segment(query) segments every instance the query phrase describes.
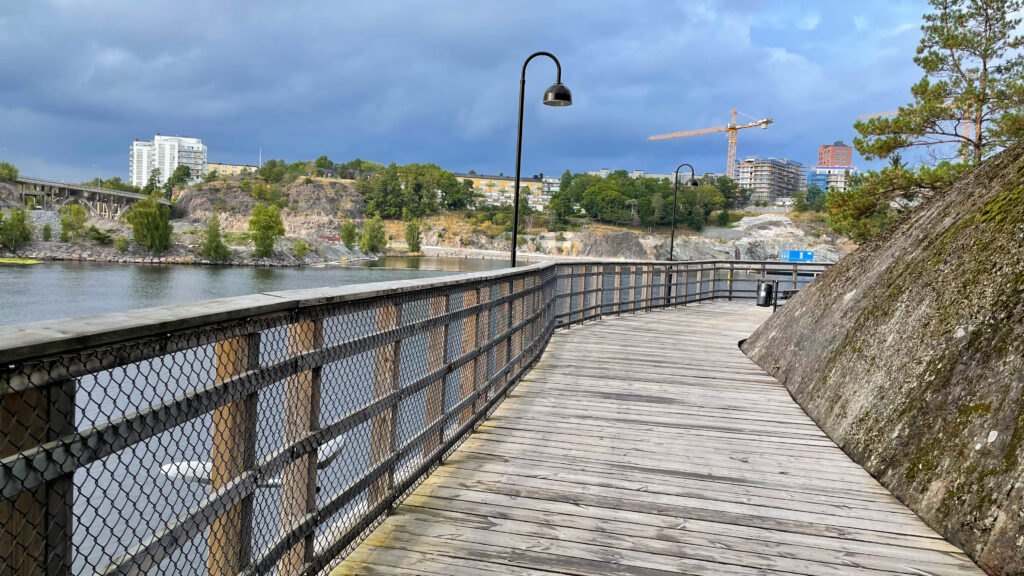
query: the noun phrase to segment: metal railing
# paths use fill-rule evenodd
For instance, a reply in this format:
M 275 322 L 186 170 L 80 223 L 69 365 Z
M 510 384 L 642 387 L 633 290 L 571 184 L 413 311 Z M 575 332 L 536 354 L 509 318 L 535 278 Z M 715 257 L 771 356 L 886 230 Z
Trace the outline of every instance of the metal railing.
M 539 264 L 518 269 L 441 278 L 256 295 L 195 304 L 0 328 L 0 574 L 317 574 L 337 561 L 472 430 L 539 358 L 554 329 L 606 316 L 722 298 L 752 298 L 757 277 L 787 276 L 797 290 L 825 268 L 821 265 L 708 261 L 704 262 Z

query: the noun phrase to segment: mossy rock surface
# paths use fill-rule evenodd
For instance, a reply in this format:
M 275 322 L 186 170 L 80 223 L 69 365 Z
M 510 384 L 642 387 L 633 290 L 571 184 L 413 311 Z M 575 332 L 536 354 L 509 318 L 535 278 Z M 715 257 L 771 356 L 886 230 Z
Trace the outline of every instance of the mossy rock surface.
M 1024 574 L 1024 145 L 1019 144 L 984 162 L 941 196 L 929 200 L 881 238 L 846 257 L 760 327 L 744 345 L 744 352 L 783 382 L 806 411 L 850 455 L 950 541 L 960 546 L 990 574 Z

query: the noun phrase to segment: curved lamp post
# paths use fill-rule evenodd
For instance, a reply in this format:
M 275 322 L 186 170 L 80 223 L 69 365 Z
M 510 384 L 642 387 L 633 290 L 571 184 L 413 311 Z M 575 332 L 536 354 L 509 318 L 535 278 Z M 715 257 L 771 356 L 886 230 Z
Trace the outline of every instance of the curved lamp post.
M 556 82 L 545 91 L 543 98 L 543 104 L 551 106 L 568 106 L 572 104 L 572 97 L 571 92 L 561 81 L 561 69 L 559 61 L 552 53 L 541 51 L 529 56 L 523 64 L 520 87 L 515 175 L 513 223 L 511 254 L 511 266 L 515 267 L 516 263 L 520 192 L 520 177 L 524 107 L 526 72 L 527 66 L 532 59 L 538 56 L 546 56 L 552 59 L 555 63 L 557 71 Z
M 670 261 L 674 259 L 674 241 L 676 221 L 678 188 L 679 184 L 679 170 L 685 166 L 690 168 L 691 172 L 691 177 L 685 182 L 685 186 L 690 187 L 698 187 L 699 183 L 695 177 L 695 172 L 693 166 L 687 163 L 684 163 L 679 165 L 675 171 L 674 185 L 673 204 L 671 228 L 670 250 L 669 259 Z

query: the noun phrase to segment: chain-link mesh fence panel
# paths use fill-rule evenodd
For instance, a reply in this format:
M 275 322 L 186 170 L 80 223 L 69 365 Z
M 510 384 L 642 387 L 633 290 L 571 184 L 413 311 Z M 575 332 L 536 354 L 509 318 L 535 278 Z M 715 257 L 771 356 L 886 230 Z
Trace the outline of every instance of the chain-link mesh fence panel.
M 315 574 L 332 566 L 492 411 L 541 354 L 554 329 L 602 317 L 730 295 L 746 295 L 746 282 L 767 276 L 770 265 L 708 263 L 617 263 L 546 265 L 436 280 L 265 295 L 100 317 L 77 327 L 54 324 L 14 330 L 0 338 L 0 475 L 0 575 L 172 574 L 176 575 Z M 779 268 L 799 288 L 815 269 Z

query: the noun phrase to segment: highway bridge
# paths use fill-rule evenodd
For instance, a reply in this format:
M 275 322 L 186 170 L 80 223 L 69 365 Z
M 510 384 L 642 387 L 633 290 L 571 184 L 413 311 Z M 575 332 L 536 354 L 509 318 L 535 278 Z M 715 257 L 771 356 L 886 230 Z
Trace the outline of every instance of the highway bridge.
M 114 220 L 118 219 L 136 202 L 147 195 L 95 187 L 82 184 L 54 181 L 24 176 L 17 179 L 17 184 L 21 194 L 21 200 L 24 205 L 28 197 L 34 198 L 36 206 L 49 210 L 56 210 L 69 203 L 78 203 L 95 215 Z M 161 204 L 171 205 L 166 199 L 160 199 Z

